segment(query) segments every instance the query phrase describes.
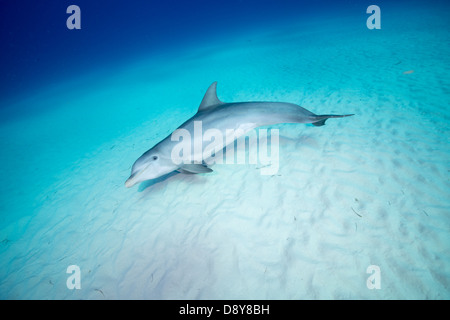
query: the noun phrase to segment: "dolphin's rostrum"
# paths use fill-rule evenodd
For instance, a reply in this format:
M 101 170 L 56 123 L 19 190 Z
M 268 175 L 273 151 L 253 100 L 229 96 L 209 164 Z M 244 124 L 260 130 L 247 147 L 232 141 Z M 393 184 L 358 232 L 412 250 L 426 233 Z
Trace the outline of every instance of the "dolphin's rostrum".
M 182 124 L 177 130 L 186 130 L 191 133 L 192 141 L 191 145 L 196 145 L 196 139 L 203 139 L 194 134 L 195 123 L 201 123 L 204 130 L 212 129 L 219 130 L 225 137 L 229 129 L 234 130 L 242 135 L 255 128 L 270 125 L 284 123 L 311 123 L 316 126 L 323 126 L 328 118 L 340 118 L 354 115 L 317 115 L 295 104 L 278 102 L 258 102 L 224 103 L 219 100 L 216 93 L 217 82 L 214 82 L 208 89 L 201 103 L 197 113 L 191 118 Z M 172 151 L 178 142 L 173 140 L 171 134 L 139 157 L 133 165 L 131 175 L 125 183 L 125 187 L 131 187 L 140 182 L 160 177 L 174 171 L 186 173 L 203 173 L 213 171 L 203 164 L 198 162 L 190 163 L 174 163 L 172 155 Z M 240 136 L 234 136 L 235 140 Z M 198 158 L 194 154 L 193 159 Z

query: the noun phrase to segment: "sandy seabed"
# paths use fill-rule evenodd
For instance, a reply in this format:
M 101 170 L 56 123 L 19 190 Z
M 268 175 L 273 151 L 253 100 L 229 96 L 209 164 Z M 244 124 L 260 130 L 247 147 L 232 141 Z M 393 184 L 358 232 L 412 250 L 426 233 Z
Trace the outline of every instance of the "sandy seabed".
M 448 22 L 436 18 L 426 20 L 426 28 L 413 29 L 389 24 L 378 33 L 341 26 L 330 39 L 324 25 L 266 31 L 211 45 L 187 49 L 175 56 L 144 59 L 104 75 L 96 74 L 66 86 L 57 86 L 19 103 L 18 107 L 36 105 L 37 112 L 0 124 L 2 169 L 1 208 L 7 217 L 0 229 L 0 297 L 4 299 L 450 299 L 449 103 L 450 99 Z M 213 173 L 197 175 L 176 174 L 157 182 L 146 182 L 129 190 L 123 186 L 135 159 L 194 114 L 209 83 L 219 80 L 218 95 L 224 101 L 272 100 L 297 103 L 318 114 L 356 113 L 354 117 L 329 120 L 326 126 L 280 125 L 280 170 L 275 175 L 261 175 L 260 165 L 216 165 Z M 66 285 L 69 265 L 79 265 L 81 272 L 81 290 L 69 290 Z M 379 266 L 381 289 L 367 288 L 368 266 Z

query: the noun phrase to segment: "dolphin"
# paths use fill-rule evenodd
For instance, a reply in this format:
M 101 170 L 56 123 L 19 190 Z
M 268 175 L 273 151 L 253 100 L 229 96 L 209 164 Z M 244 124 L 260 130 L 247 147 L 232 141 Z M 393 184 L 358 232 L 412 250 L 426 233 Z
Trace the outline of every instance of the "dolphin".
M 157 178 L 175 171 L 183 173 L 207 173 L 213 171 L 203 163 L 175 163 L 171 155 L 173 149 L 178 142 L 172 138 L 172 134 L 181 129 L 194 133 L 195 129 L 195 123 L 201 122 L 203 130 L 214 129 L 218 130 L 226 136 L 227 130 L 232 129 L 240 134 L 234 136 L 232 142 L 249 131 L 258 127 L 283 123 L 299 123 L 312 124 L 316 126 L 323 126 L 328 118 L 339 118 L 351 116 L 354 114 L 338 115 L 317 115 L 296 104 L 280 102 L 254 102 L 224 103 L 217 98 L 217 81 L 210 85 L 203 98 L 196 114 L 181 125 L 177 130 L 140 156 L 133 164 L 130 177 L 125 181 L 125 186 L 129 188 L 140 182 Z M 192 134 L 192 145 L 196 145 L 194 139 L 202 139 Z M 203 147 L 199 152 L 205 152 Z

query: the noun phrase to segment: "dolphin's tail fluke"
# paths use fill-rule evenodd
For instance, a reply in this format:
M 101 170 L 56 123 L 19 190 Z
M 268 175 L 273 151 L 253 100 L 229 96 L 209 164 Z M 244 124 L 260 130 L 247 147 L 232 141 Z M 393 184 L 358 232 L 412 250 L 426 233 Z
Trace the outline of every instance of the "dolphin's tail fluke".
M 311 123 L 315 126 L 321 126 L 325 125 L 325 121 L 330 118 L 340 118 L 352 116 L 355 114 L 350 114 L 346 115 L 316 115 L 314 120 L 317 120 Z

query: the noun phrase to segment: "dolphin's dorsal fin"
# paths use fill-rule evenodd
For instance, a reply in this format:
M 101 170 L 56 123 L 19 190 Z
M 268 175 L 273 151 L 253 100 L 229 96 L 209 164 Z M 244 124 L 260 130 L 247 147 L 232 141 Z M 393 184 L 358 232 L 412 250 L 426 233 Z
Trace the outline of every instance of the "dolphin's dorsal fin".
M 217 81 L 212 83 L 206 92 L 200 105 L 198 111 L 202 111 L 207 109 L 211 107 L 219 105 L 224 103 L 218 99 L 216 91 L 217 85 Z

